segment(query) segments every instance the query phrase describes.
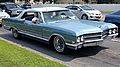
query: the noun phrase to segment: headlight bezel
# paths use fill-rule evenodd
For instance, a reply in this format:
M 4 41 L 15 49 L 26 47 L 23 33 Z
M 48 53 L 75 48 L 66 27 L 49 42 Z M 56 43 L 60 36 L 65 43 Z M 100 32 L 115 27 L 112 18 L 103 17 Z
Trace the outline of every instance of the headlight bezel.
M 112 33 L 115 34 L 116 33 L 116 29 L 113 29 Z
M 76 41 L 78 42 L 76 43 L 84 42 L 84 36 L 78 36 Z
M 108 35 L 110 35 L 118 33 L 117 29 L 118 30 L 117 28 L 112 28 L 114 29 L 109 29 L 108 31 Z
M 112 30 L 110 29 L 108 32 L 109 36 L 110 35 L 112 34 Z

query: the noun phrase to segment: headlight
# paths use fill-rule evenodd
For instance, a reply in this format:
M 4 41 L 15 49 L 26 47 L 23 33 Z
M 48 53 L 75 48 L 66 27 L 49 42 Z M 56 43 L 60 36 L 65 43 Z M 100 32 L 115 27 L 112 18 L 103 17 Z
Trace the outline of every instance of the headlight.
M 112 34 L 112 30 L 109 30 L 109 34 Z
M 83 42 L 84 41 L 84 37 L 82 36 L 77 38 L 77 42 Z
M 113 29 L 112 33 L 113 32 L 114 35 L 116 33 L 116 29 Z
M 84 37 L 82 35 L 80 41 L 84 41 Z
M 94 15 L 94 13 L 89 13 L 89 15 Z
M 82 38 L 78 37 L 77 40 L 77 42 L 80 42 L 80 39 Z

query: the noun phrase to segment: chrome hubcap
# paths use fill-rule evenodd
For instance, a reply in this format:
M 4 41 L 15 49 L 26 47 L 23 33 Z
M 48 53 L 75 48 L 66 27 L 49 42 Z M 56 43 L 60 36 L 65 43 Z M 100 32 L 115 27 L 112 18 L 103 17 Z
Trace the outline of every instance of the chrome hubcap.
M 54 40 L 54 48 L 59 52 L 63 52 L 64 50 L 64 46 L 65 48 L 64 44 L 65 46 L 63 39 L 59 37 L 55 37 Z
M 14 37 L 18 37 L 18 35 L 16 31 L 14 29 L 13 31 L 13 35 Z

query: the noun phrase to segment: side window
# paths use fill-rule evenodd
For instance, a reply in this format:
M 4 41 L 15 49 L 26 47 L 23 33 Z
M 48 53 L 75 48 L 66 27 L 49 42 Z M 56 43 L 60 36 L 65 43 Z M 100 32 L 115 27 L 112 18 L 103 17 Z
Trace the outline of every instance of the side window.
M 0 5 L 1 10 L 2 8 L 1 3 Z
M 4 5 L 0 5 L 0 8 L 3 10 L 7 9 L 6 8 L 6 6 Z
M 71 9 L 72 7 L 73 6 L 68 6 L 65 8 Z
M 74 6 L 73 5 L 72 10 L 78 10 L 78 7 L 76 6 Z
M 22 19 L 23 19 L 27 20 L 32 21 L 32 20 L 34 17 L 34 12 L 25 12 L 21 18 Z
M 42 21 L 41 14 L 38 12 L 25 12 L 21 18 L 22 19 L 24 19 L 30 21 L 34 21 L 35 18 L 35 21 Z

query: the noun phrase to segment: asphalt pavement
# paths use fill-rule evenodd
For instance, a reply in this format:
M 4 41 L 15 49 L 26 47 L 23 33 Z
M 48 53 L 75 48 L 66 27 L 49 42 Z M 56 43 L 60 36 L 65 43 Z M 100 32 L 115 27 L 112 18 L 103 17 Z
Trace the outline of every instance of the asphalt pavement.
M 29 48 L 29 49 L 41 54 L 46 57 L 59 62 L 65 64 L 69 65 L 71 67 L 120 67 L 120 38 L 115 38 L 114 40 L 110 40 L 104 41 L 104 43 L 103 44 L 99 46 L 95 46 L 85 47 L 75 51 L 73 50 L 69 50 L 71 51 L 67 54 L 63 54 L 65 55 L 57 53 L 52 47 L 52 46 L 49 45 L 41 42 L 30 39 L 26 37 L 22 37 L 24 38 L 17 40 L 19 39 L 14 39 L 10 31 L 5 30 L 1 28 L 0 29 L 0 37 L 7 40 L 18 44 L 22 47 L 25 48 Z

